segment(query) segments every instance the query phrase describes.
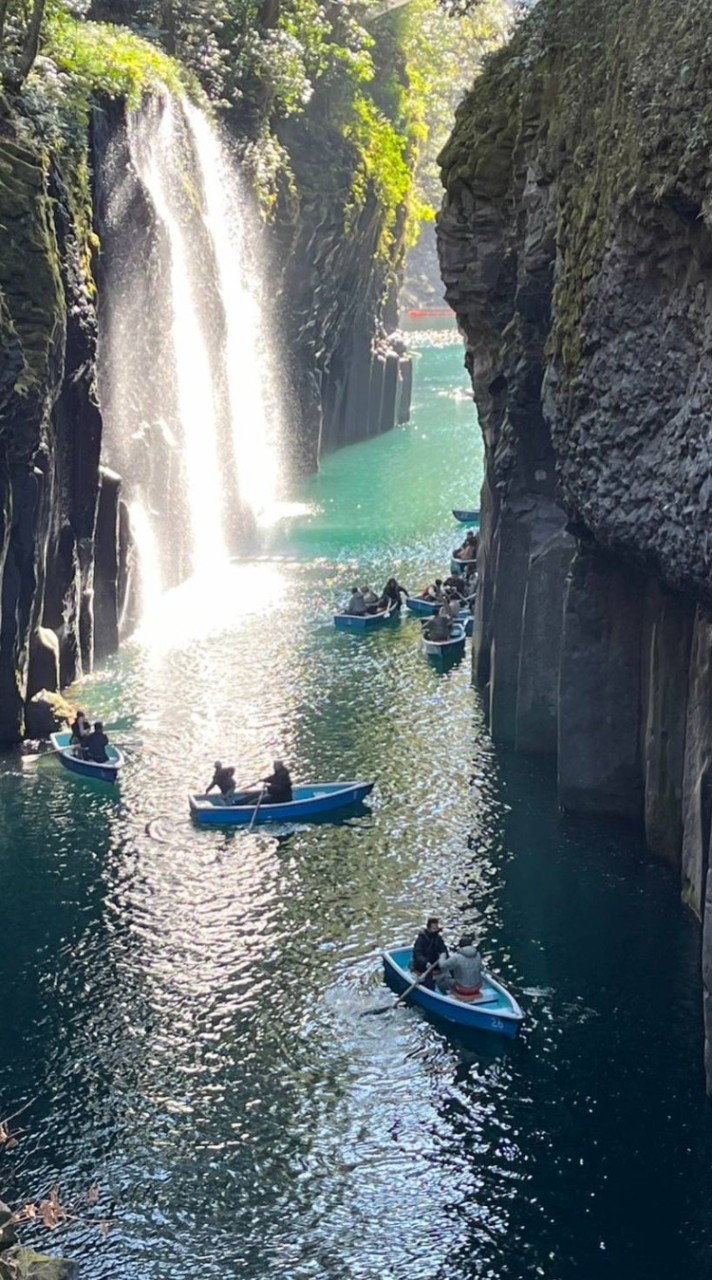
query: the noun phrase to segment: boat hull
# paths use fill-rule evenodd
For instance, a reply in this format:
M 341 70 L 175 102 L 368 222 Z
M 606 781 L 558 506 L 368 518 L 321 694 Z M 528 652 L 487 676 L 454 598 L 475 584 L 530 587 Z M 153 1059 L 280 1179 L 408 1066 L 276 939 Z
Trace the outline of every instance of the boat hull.
M 422 642 L 424 652 L 428 657 L 441 658 L 456 654 L 461 651 L 465 643 L 465 626 L 460 623 L 454 623 L 451 636 L 447 641 L 432 641 L 423 637 Z
M 420 598 L 409 598 L 406 603 L 408 611 L 419 617 L 429 617 L 434 615 L 439 611 L 442 601 L 432 601 Z
M 359 805 L 373 789 L 374 782 L 353 782 L 333 784 L 311 784 L 293 788 L 293 801 L 289 803 L 252 805 L 225 804 L 219 796 L 190 794 L 189 805 L 192 818 L 200 825 L 227 826 L 263 823 L 318 819 L 325 814 Z
M 118 779 L 118 774 L 124 763 L 124 757 L 119 749 L 111 745 L 107 747 L 108 762 L 99 763 L 84 759 L 76 753 L 77 747 L 71 744 L 71 732 L 50 734 L 52 745 L 61 765 L 71 773 L 84 778 L 114 784 Z
M 464 560 L 454 556 L 451 558 L 450 567 L 451 573 L 462 575 L 470 573 L 476 569 L 476 562 L 473 560 Z
M 469 510 L 453 509 L 452 513 L 454 517 L 458 522 L 475 528 L 479 527 L 480 519 L 480 510 Z
M 458 1026 L 493 1033 L 511 1039 L 515 1038 L 523 1020 L 523 1013 L 517 1002 L 504 986 L 489 974 L 485 972 L 481 998 L 474 1002 L 465 1002 L 422 986 L 416 986 L 407 998 L 439 1020 Z M 416 975 L 410 968 L 412 949 L 400 947 L 382 952 L 385 979 L 394 990 L 401 994 L 415 981 Z
M 354 615 L 343 613 L 337 613 L 333 615 L 334 626 L 338 629 L 360 632 L 367 632 L 384 625 L 398 616 L 398 610 L 385 610 L 376 614 Z

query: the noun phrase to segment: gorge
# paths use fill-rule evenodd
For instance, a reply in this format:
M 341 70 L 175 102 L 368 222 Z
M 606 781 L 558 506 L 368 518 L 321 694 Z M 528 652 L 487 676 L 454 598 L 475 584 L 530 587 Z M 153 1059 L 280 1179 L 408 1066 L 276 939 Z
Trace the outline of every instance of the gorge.
M 712 1265 L 712 1108 L 712 882 L 712 597 L 707 522 L 710 499 L 712 20 L 706 0 L 175 0 L 0 0 L 0 991 L 0 1280 L 151 1280 L 479 1280 L 708 1279 Z M 382 950 L 408 943 L 434 911 L 451 950 L 469 936 L 524 1010 L 518 1039 L 462 1035 L 382 991 Z M 335 627 L 356 582 L 382 592 L 393 578 L 414 596 L 444 577 L 463 530 L 452 508 L 475 508 L 482 492 L 475 635 L 449 662 L 427 657 L 415 607 L 362 634 Z M 368 804 L 323 821 L 262 822 L 259 803 L 243 827 L 199 827 L 188 806 L 223 764 L 255 795 L 278 759 L 308 788 L 359 779 L 372 784 Z M 125 756 L 112 785 L 74 776 L 39 738 L 80 704 Z M 444 290 L 455 315 L 433 320 L 435 234 Z M 431 312 L 426 327 L 398 331 L 398 299 L 405 310 Z M 27 1256 L 32 1247 L 68 1256 L 55 1261 Z

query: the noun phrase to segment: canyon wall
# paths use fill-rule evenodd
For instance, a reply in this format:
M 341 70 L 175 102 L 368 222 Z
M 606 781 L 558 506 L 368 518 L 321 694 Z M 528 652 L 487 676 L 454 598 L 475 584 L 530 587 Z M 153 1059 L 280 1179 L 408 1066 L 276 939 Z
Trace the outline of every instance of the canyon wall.
M 25 729 L 25 701 L 41 688 L 56 689 L 92 667 L 95 647 L 110 647 L 111 608 L 94 608 L 96 520 L 103 486 L 100 464 L 101 424 L 94 379 L 96 319 L 87 254 L 86 230 L 79 231 L 75 204 L 60 169 L 40 146 L 34 146 L 2 100 L 0 104 L 0 223 L 3 232 L 0 256 L 0 745 L 18 741 Z M 105 502 L 104 529 L 111 517 Z
M 712 497 L 712 362 L 712 125 L 708 89 L 712 63 L 712 10 L 700 0 L 681 6 L 674 0 L 540 0 L 506 49 L 495 55 L 458 112 L 455 130 L 441 157 L 446 195 L 438 230 L 442 277 L 463 333 L 486 450 L 475 665 L 478 682 L 488 690 L 492 735 L 525 751 L 557 753 L 561 804 L 571 810 L 615 813 L 644 823 L 650 849 L 679 869 L 683 899 L 702 920 L 708 1079 L 712 1087 L 712 886 L 707 875 L 712 814 L 712 571 L 709 520 Z

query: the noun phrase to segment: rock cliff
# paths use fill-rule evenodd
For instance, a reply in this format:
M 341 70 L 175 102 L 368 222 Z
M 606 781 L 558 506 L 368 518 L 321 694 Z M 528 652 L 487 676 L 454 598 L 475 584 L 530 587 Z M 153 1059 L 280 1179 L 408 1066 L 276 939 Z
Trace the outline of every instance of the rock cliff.
M 712 587 L 709 523 L 712 483 L 710 326 L 712 313 L 712 120 L 708 99 L 712 62 L 712 10 L 700 0 L 681 6 L 673 0 L 540 0 L 506 49 L 495 56 L 459 111 L 454 132 L 441 157 L 446 195 L 438 230 L 442 275 L 463 332 L 486 451 L 476 669 L 479 682 L 488 687 L 492 734 L 525 750 L 558 753 L 560 798 L 567 808 L 619 813 L 644 822 L 650 848 L 680 868 L 683 898 L 703 921 L 709 1082 L 712 1089 L 712 888 L 707 874 L 712 816 Z
M 0 745 L 18 740 L 24 729 L 24 701 L 41 687 L 55 688 L 91 668 L 95 643 L 94 590 L 94 529 L 101 485 L 100 463 L 101 423 L 94 383 L 96 320 L 85 260 L 86 246 L 62 172 L 39 146 L 34 147 L 6 106 L 0 113 L 0 225 L 2 229 L 0 275 Z

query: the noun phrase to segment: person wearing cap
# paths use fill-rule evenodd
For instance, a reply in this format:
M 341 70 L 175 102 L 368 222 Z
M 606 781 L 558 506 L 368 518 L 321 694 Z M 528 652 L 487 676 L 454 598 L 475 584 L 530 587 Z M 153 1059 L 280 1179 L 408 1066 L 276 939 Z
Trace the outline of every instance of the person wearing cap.
M 464 935 L 459 941 L 455 950 L 449 956 L 438 962 L 438 972 L 436 976 L 436 988 L 443 994 L 448 994 L 465 1001 L 476 999 L 481 990 L 483 975 L 483 962 L 479 951 L 470 935 Z
M 235 794 L 235 772 L 234 767 L 223 766 L 221 761 L 217 760 L 214 765 L 214 774 L 211 783 L 206 789 L 206 795 L 215 787 L 219 788 L 224 803 L 231 803 Z
M 277 804 L 288 803 L 292 801 L 293 797 L 291 778 L 287 768 L 281 760 L 274 760 L 273 765 L 273 773 L 262 780 L 265 784 L 266 794 L 265 798 L 268 803 Z

